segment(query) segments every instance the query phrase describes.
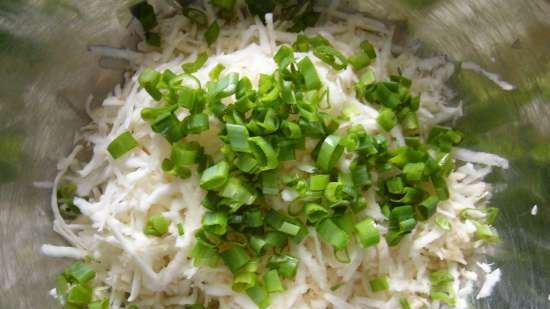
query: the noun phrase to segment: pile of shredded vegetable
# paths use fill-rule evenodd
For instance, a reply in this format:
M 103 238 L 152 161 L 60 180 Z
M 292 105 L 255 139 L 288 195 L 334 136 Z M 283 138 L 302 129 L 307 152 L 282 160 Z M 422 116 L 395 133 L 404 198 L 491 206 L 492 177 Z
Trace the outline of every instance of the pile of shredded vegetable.
M 392 45 L 393 27 L 373 19 L 334 10 L 318 11 L 309 2 L 293 18 L 277 19 L 263 7 L 249 4 L 249 12 L 228 1 L 213 1 L 214 6 L 185 8 L 183 15 L 170 14 L 170 9 L 157 4 L 158 21 L 150 4 L 141 3 L 131 10 L 142 25 L 145 40 L 131 56 L 137 69 L 98 109 L 89 111 L 93 121 L 82 130 L 76 149 L 59 164 L 52 197 L 54 228 L 71 246 L 43 245 L 44 254 L 77 259 L 59 276 L 52 294 L 67 308 L 274 308 L 466 308 L 477 298 L 488 297 L 501 272 L 482 262 L 499 237 L 492 225 L 498 210 L 487 205 L 491 189 L 483 180 L 493 166 L 508 167 L 505 158 L 455 147 L 462 141 L 462 134 L 443 125 L 461 116 L 461 108 L 445 84 L 455 69 L 444 57 L 417 58 L 414 47 Z M 84 160 L 84 150 L 92 155 Z

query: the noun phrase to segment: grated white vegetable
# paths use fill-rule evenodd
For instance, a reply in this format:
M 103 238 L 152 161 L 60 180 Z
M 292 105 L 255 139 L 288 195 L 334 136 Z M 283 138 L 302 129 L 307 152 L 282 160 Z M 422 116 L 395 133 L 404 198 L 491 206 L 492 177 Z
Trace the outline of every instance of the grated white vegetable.
M 98 297 L 110 296 L 111 308 L 120 308 L 127 300 L 143 308 L 172 308 L 202 300 L 218 299 L 221 308 L 257 308 L 246 295 L 231 291 L 231 274 L 224 267 L 196 269 L 189 256 L 204 210 L 200 203 L 204 193 L 198 185 L 197 175 L 181 180 L 164 174 L 160 168 L 162 160 L 169 156 L 169 144 L 140 118 L 141 108 L 157 105 L 136 81 L 144 66 L 181 72 L 180 63 L 194 60 L 197 52 L 206 48 L 202 35 L 185 17 L 177 15 L 160 21 L 161 36 L 166 39 L 162 52 L 147 51 L 145 46 L 139 53 L 105 48 L 90 47 L 94 52 L 140 62 L 140 68 L 97 109 L 88 111 L 94 121 L 82 131 L 81 144 L 89 146 L 93 154 L 87 164 L 74 159 L 83 147 L 78 145 L 69 157 L 59 162 L 59 173 L 54 182 L 51 203 L 55 218 L 54 229 L 74 247 L 43 246 L 43 254 L 80 258 L 83 252 L 100 262 L 95 266 L 100 287 L 95 290 Z M 397 308 L 401 297 L 406 297 L 414 309 L 432 304 L 429 298 L 429 272 L 446 268 L 454 275 L 459 308 L 466 308 L 477 279 L 471 268 L 489 248 L 474 240 L 475 226 L 470 222 L 460 220 L 459 213 L 463 208 L 483 207 L 492 188 L 482 180 L 492 166 L 508 167 L 507 161 L 494 155 L 455 149 L 456 158 L 468 162 L 449 176 L 450 199 L 440 204 L 437 214 L 448 220 L 453 228 L 451 232 L 442 231 L 432 219 L 422 223 L 396 247 L 388 247 L 384 239 L 376 247 L 365 250 L 354 245 L 350 248 L 351 264 L 344 264 L 336 261 L 330 248 L 320 242 L 313 229 L 302 244 L 291 248 L 292 254 L 301 258 L 296 281 L 288 285 L 286 291 L 272 297 L 272 309 L 309 308 Z M 461 116 L 461 105 L 453 102 L 452 91 L 444 85 L 455 69 L 444 57 L 422 59 L 406 48 L 397 56 L 391 53 L 393 28 L 363 16 L 334 11 L 324 15 L 324 24 L 305 30 L 308 35 L 321 33 L 348 54 L 359 48 L 359 43 L 367 37 L 376 48 L 379 56 L 373 66 L 377 78 L 386 78 L 400 70 L 413 81 L 412 92 L 422 97 L 419 115 L 424 133 L 435 124 Z M 271 73 L 275 68 L 273 54 L 279 44 L 293 42 L 297 34 L 285 32 L 283 25 L 268 14 L 265 27 L 258 19 L 242 18 L 238 24 L 222 29 L 213 54 L 195 76 L 205 85 L 211 69 L 219 63 L 226 67 L 225 72 L 237 72 L 257 83 L 260 73 Z M 375 120 L 378 114 L 374 106 L 364 105 L 356 99 L 353 86 L 359 78 L 351 68 L 339 73 L 312 56 L 324 84 L 329 88 L 331 107 L 329 111 L 336 114 L 350 108 L 358 112 L 341 129 L 360 123 L 370 132 L 381 132 Z M 65 177 L 78 185 L 78 195 L 90 197 L 74 201 L 84 215 L 68 226 L 57 209 L 56 190 L 61 180 Z M 117 160 L 112 160 L 106 149 L 111 140 L 124 131 L 131 131 L 141 147 Z M 161 238 L 146 237 L 142 232 L 147 216 L 153 213 L 162 213 L 173 222 L 168 236 Z M 374 189 L 365 194 L 369 206 L 360 216 L 370 216 L 375 219 L 382 234 L 386 234 L 388 224 L 375 200 Z M 373 293 L 369 286 L 368 280 L 381 275 L 388 276 L 390 287 L 387 292 Z M 207 151 L 214 152 L 219 148 L 215 128 L 200 137 Z M 501 274 L 488 275 L 478 298 L 488 295 Z M 400 144 L 404 144 L 401 130 L 397 127 L 387 136 Z M 295 198 L 296 192 L 285 190 L 281 200 L 289 201 Z M 185 226 L 185 235 L 179 236 L 175 226 L 179 222 Z M 299 168 L 310 171 L 311 162 L 303 161 Z M 331 287 L 344 284 L 332 292 Z

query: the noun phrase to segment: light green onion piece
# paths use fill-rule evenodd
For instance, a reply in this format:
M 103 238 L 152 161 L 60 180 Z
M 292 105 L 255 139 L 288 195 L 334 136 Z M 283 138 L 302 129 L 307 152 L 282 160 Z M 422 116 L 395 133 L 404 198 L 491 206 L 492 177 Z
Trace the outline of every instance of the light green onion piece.
M 274 293 L 281 292 L 285 290 L 282 282 L 277 270 L 274 269 L 269 271 L 264 274 L 264 282 L 266 289 L 268 293 Z
M 88 305 L 88 309 L 109 309 L 109 299 L 104 299 L 102 300 L 93 302 Z
M 108 145 L 107 149 L 108 151 L 114 159 L 118 159 L 128 152 L 139 145 L 130 132 L 124 132 L 117 137 Z
M 257 275 L 251 272 L 239 272 L 239 273 L 235 275 L 233 280 L 232 289 L 237 292 L 243 292 L 256 285 L 257 281 Z
M 197 134 L 208 130 L 209 128 L 209 118 L 207 114 L 203 113 L 196 113 L 190 115 L 186 118 L 187 124 L 187 128 L 188 132 Z
M 218 79 L 222 71 L 225 70 L 225 66 L 223 64 L 219 63 L 209 72 L 209 76 L 212 80 L 216 80 Z
M 79 284 L 77 284 L 69 290 L 68 294 L 66 299 L 67 303 L 75 305 L 87 305 L 91 302 L 92 298 L 92 289 L 90 286 L 86 286 Z
M 411 307 L 407 299 L 403 297 L 401 297 L 399 302 L 401 307 L 401 309 L 411 309 Z
M 321 174 L 319 175 L 312 175 L 310 178 L 309 185 L 309 189 L 313 191 L 323 191 L 327 186 L 330 180 L 330 179 L 329 175 Z
M 334 203 L 342 199 L 342 191 L 344 187 L 343 183 L 339 182 L 329 182 L 326 187 L 324 191 L 324 196 L 329 202 Z
M 363 248 L 367 248 L 376 244 L 380 241 L 380 233 L 376 227 L 374 221 L 370 218 L 368 218 L 356 224 L 355 225 L 355 229 L 359 242 Z
M 454 277 L 445 271 L 437 271 L 431 273 L 429 277 L 431 284 L 430 296 L 432 300 L 439 300 L 448 304 L 449 305 L 454 306 L 456 302 L 455 295 L 452 286 L 453 281 L 454 283 Z
M 148 218 L 146 225 L 144 229 L 144 234 L 154 236 L 161 237 L 167 233 L 170 222 L 169 219 L 168 219 L 160 214 L 156 214 Z
M 282 45 L 279 49 L 274 56 L 274 60 L 278 65 L 279 70 L 283 70 L 287 68 L 293 61 L 294 63 L 294 54 L 293 50 L 290 46 L 286 45 Z
M 326 242 L 333 246 L 336 249 L 341 250 L 347 247 L 349 240 L 349 235 L 337 225 L 336 225 L 334 221 L 330 219 L 325 219 L 319 223 L 316 227 L 320 237 Z
M 185 143 L 180 141 L 179 143 L 175 143 L 172 147 L 170 159 L 174 166 L 187 166 L 195 164 L 197 162 L 198 158 L 202 151 L 201 146 L 196 142 Z
M 205 31 L 204 36 L 207 42 L 208 46 L 212 45 L 217 39 L 219 35 L 220 29 L 218 22 L 216 20 L 208 27 L 209 28 Z
M 141 74 L 140 73 L 139 82 L 140 86 L 144 88 L 149 94 L 153 98 L 158 101 L 162 96 L 161 92 L 157 89 L 158 84 L 161 79 L 161 73 L 149 68 L 145 68 Z
M 281 125 L 281 128 L 283 133 L 287 138 L 294 139 L 300 138 L 303 136 L 302 133 L 300 126 L 298 124 L 284 120 Z
M 394 127 L 397 125 L 397 118 L 395 114 L 391 109 L 387 108 L 383 108 L 380 112 L 379 116 L 377 118 L 377 122 L 385 131 L 389 131 Z
M 202 221 L 203 228 L 207 231 L 216 235 L 224 235 L 227 231 L 227 223 L 228 219 L 226 214 L 222 212 L 208 212 L 203 216 Z
M 321 45 L 313 48 L 313 54 L 324 62 L 330 65 L 336 70 L 341 70 L 347 67 L 348 63 L 348 60 L 342 53 L 331 46 L 325 45 Z
M 220 196 L 230 199 L 236 203 L 235 208 L 231 210 L 236 211 L 240 206 L 245 205 L 250 205 L 256 200 L 256 195 L 247 188 L 239 178 L 230 177 L 220 192 Z
M 208 243 L 201 239 L 197 238 L 197 241 L 191 252 L 190 256 L 194 259 L 194 265 L 198 267 L 201 266 L 215 267 L 219 262 L 220 257 L 217 250 L 215 246 Z
M 446 231 L 450 231 L 452 227 L 450 221 L 442 217 L 438 216 L 434 218 L 434 220 L 437 225 L 442 229 Z
M 399 194 L 403 193 L 404 187 L 404 185 L 402 179 L 398 177 L 394 177 L 396 178 L 392 178 L 386 181 L 386 186 L 389 192 L 393 194 Z
M 421 162 L 417 162 L 419 163 L 408 163 L 404 166 L 403 171 L 404 174 L 407 181 L 419 181 L 423 178 L 423 174 L 425 169 L 425 163 Z
M 340 144 L 341 138 L 335 135 L 330 135 L 325 138 L 320 148 L 316 162 L 317 166 L 324 172 L 331 172 L 333 168 L 342 155 L 344 150 L 344 146 Z
M 247 294 L 252 300 L 260 309 L 264 309 L 268 307 L 270 305 L 270 301 L 268 293 L 265 288 L 259 285 L 255 285 L 247 290 Z
M 276 152 L 269 142 L 263 137 L 258 136 L 248 138 L 248 140 L 251 144 L 255 145 L 256 151 L 253 152 L 257 158 L 261 163 L 260 170 L 262 171 L 271 170 L 277 168 L 278 164 L 279 164 L 278 157 Z
M 250 152 L 251 150 L 248 139 L 249 135 L 248 131 L 246 127 L 242 125 L 234 124 L 227 123 L 226 125 L 227 135 L 230 145 L 233 151 L 240 152 Z
M 225 161 L 220 161 L 220 162 L 206 169 L 203 173 L 200 179 L 200 186 L 204 189 L 211 190 L 219 188 L 223 186 L 227 182 L 229 175 L 229 168 L 230 170 L 229 164 Z
M 304 57 L 298 64 L 298 71 L 303 75 L 306 90 L 316 90 L 322 88 L 322 83 L 315 67 L 311 60 L 307 57 Z
M 389 284 L 386 276 L 380 276 L 369 281 L 369 284 L 373 292 L 377 292 L 384 291 L 389 289 Z
M 488 243 L 496 243 L 500 240 L 498 235 L 495 229 L 491 226 L 487 224 L 485 224 L 479 223 L 474 221 L 474 222 L 476 226 L 476 230 L 475 235 L 477 239 L 483 240 Z
M 182 64 L 182 68 L 185 73 L 190 74 L 197 72 L 206 62 L 208 59 L 208 54 L 205 52 L 203 52 L 199 54 L 198 55 L 194 62 L 186 63 Z
M 439 199 L 435 196 L 430 196 L 419 204 L 418 206 L 418 210 L 419 216 L 421 220 L 425 220 L 431 217 L 436 211 L 437 206 L 439 202 Z
M 321 220 L 329 216 L 329 210 L 322 206 L 318 204 L 314 203 L 309 203 L 304 206 L 304 212 L 308 222 L 312 223 L 310 224 L 315 224 Z
M 266 195 L 276 195 L 279 193 L 278 180 L 279 175 L 278 174 L 276 170 L 269 170 L 271 171 L 266 171 L 261 174 L 262 184 L 262 193 Z
M 178 223 L 176 227 L 177 227 L 178 233 L 179 236 L 183 236 L 185 232 L 184 227 L 182 223 Z
M 278 255 L 269 257 L 268 266 L 271 269 L 276 269 L 281 277 L 289 279 L 293 279 L 296 275 L 298 264 L 298 259 L 292 256 L 288 255 Z

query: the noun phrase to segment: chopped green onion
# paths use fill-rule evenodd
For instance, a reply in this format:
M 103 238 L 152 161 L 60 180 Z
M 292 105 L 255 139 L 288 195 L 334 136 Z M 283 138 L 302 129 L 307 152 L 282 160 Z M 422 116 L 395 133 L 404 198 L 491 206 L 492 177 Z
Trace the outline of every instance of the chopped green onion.
M 312 223 L 310 224 L 315 224 L 323 219 L 324 219 L 330 215 L 329 210 L 322 206 L 318 204 L 314 203 L 309 203 L 304 206 L 304 212 L 308 222 Z
M 253 203 L 256 199 L 256 195 L 252 193 L 250 189 L 246 187 L 240 179 L 231 176 L 225 184 L 220 193 L 220 197 L 221 196 L 231 200 L 234 204 L 231 210 L 236 211 L 241 205 L 249 205 Z
M 274 170 L 269 170 L 271 171 L 266 171 L 261 174 L 262 182 L 262 193 L 266 195 L 276 195 L 279 193 L 278 178 L 278 173 Z
M 434 186 L 435 191 L 439 199 L 439 200 L 443 201 L 449 199 L 449 192 L 445 178 L 435 175 L 431 177 L 431 180 Z
M 279 49 L 274 56 L 274 60 L 278 65 L 279 70 L 283 70 L 287 68 L 290 64 L 294 62 L 294 53 L 291 47 L 286 45 L 282 45 Z
M 292 139 L 297 139 L 303 137 L 302 132 L 300 127 L 298 124 L 284 120 L 281 124 L 281 127 L 282 131 L 285 136 L 286 137 Z
M 442 217 L 436 217 L 434 220 L 437 225 L 442 229 L 446 231 L 450 231 L 451 229 L 451 223 L 446 219 Z
M 88 309 L 109 309 L 109 299 L 104 299 L 102 300 L 93 302 L 88 305 Z
M 209 128 L 209 119 L 207 114 L 203 113 L 197 113 L 190 115 L 186 118 L 187 124 L 187 128 L 188 132 L 197 134 L 208 130 Z
M 86 283 L 95 278 L 96 273 L 90 266 L 81 261 L 77 261 L 72 264 L 64 270 L 64 275 L 72 282 L 76 282 L 82 284 Z
M 139 20 L 145 32 L 147 32 L 157 26 L 158 24 L 154 10 L 153 6 L 146 1 L 142 1 L 132 6 L 130 9 L 131 12 L 134 17 Z
M 240 272 L 235 275 L 233 281 L 232 289 L 235 291 L 239 292 L 243 292 L 252 287 L 256 285 L 257 281 L 257 275 L 251 272 Z
M 69 290 L 68 294 L 66 299 L 67 303 L 75 305 L 87 305 L 91 302 L 92 298 L 92 288 L 88 286 L 80 285 L 82 284 L 77 284 Z
M 335 135 L 330 135 L 325 138 L 322 144 L 318 154 L 316 163 L 319 168 L 324 172 L 330 172 L 340 158 L 343 153 L 344 149 L 343 145 L 340 144 L 341 138 Z
M 338 249 L 342 249 L 346 248 L 349 242 L 349 235 L 343 230 L 335 224 L 333 220 L 329 219 L 325 219 L 319 223 L 316 227 L 320 237 L 322 239 L 333 246 L 334 248 Z
M 288 255 L 278 255 L 269 257 L 268 266 L 271 269 L 276 269 L 281 277 L 289 279 L 293 279 L 296 275 L 298 264 L 298 259 L 292 256 Z
M 267 243 L 264 239 L 260 238 L 261 237 L 252 236 L 249 241 L 249 244 L 251 248 L 257 255 L 261 255 L 262 254 Z
M 482 222 L 485 222 L 489 224 L 493 224 L 499 212 L 498 208 L 490 207 L 486 208 L 467 208 L 463 209 L 460 213 L 460 219 L 469 219 Z
M 202 152 L 202 147 L 196 142 L 185 143 L 180 141 L 179 143 L 175 143 L 172 147 L 170 159 L 174 166 L 187 166 L 195 164 L 197 162 L 198 158 Z
M 254 145 L 255 150 L 254 153 L 256 158 L 260 161 L 261 165 L 260 170 L 262 171 L 271 170 L 277 168 L 279 163 L 276 152 L 268 141 L 264 138 L 260 136 L 256 136 L 248 138 L 249 144 Z
M 221 187 L 227 182 L 229 175 L 229 168 L 230 170 L 229 164 L 225 161 L 220 161 L 220 162 L 204 170 L 199 182 L 201 187 L 208 190 L 216 189 Z
M 217 21 L 214 21 L 208 28 L 204 34 L 204 36 L 207 42 L 208 46 L 212 45 L 217 39 L 219 35 L 220 29 L 219 25 Z
M 487 224 L 484 224 L 475 222 L 476 228 L 476 230 L 475 235 L 477 239 L 483 240 L 488 243 L 496 243 L 500 241 L 499 237 L 494 228 Z
M 204 65 L 208 59 L 208 54 L 205 52 L 201 52 L 203 53 L 198 54 L 194 62 L 186 63 L 182 64 L 182 68 L 185 73 L 190 74 L 197 72 Z
M 386 181 L 386 186 L 388 191 L 393 194 L 399 194 L 403 193 L 404 187 L 404 185 L 402 179 L 399 177 L 395 177 Z
M 250 145 L 248 139 L 249 139 L 249 135 L 248 131 L 246 127 L 242 125 L 226 123 L 226 127 L 227 133 L 227 137 L 231 146 L 232 150 L 238 152 L 250 152 L 251 150 Z
M 169 219 L 168 219 L 160 214 L 156 214 L 148 218 L 146 225 L 144 229 L 144 234 L 154 236 L 161 237 L 167 233 L 170 222 Z
M 429 277 L 431 284 L 430 296 L 432 300 L 439 300 L 448 304 L 449 305 L 454 306 L 456 302 L 455 296 L 454 292 L 452 288 L 452 284 L 454 281 L 454 277 L 445 271 L 437 271 L 431 273 Z
M 383 108 L 380 112 L 379 116 L 377 118 L 377 122 L 385 131 L 389 131 L 394 127 L 397 125 L 397 118 L 395 114 L 392 110 L 387 108 Z
M 341 52 L 330 46 L 326 45 L 322 45 L 314 48 L 313 50 L 313 54 L 324 62 L 330 65 L 336 70 L 341 70 L 347 67 L 348 63 L 347 59 Z
M 181 236 L 183 236 L 185 232 L 184 229 L 184 227 L 182 223 L 178 223 L 176 226 L 178 231 L 178 235 Z
M 419 181 L 423 178 L 423 174 L 425 169 L 425 163 L 421 162 L 417 162 L 419 163 L 408 163 L 404 166 L 403 171 L 406 180 L 409 181 Z
M 419 204 L 418 206 L 418 210 L 419 214 L 421 220 L 426 220 L 432 216 L 435 213 L 439 200 L 436 196 L 430 196 Z
M 260 309 L 264 309 L 266 308 L 270 305 L 270 301 L 268 293 L 265 288 L 259 285 L 255 285 L 247 290 L 247 294 Z
M 359 242 L 363 248 L 367 248 L 376 244 L 380 241 L 380 233 L 376 227 L 374 220 L 368 218 L 356 224 L 355 225 L 355 229 Z
M 200 26 L 206 26 L 208 22 L 208 20 L 206 14 L 201 10 L 195 8 L 189 7 L 184 7 L 183 11 L 183 15 L 187 17 L 194 23 Z
M 298 64 L 298 70 L 302 75 L 304 79 L 305 87 L 306 90 L 316 90 L 321 88 L 322 84 L 316 69 L 313 63 L 308 57 L 304 57 Z
M 377 292 L 384 291 L 389 289 L 389 284 L 386 276 L 380 276 L 369 281 L 369 284 L 373 292 Z
M 401 297 L 399 301 L 401 308 L 402 309 L 411 309 L 411 307 L 407 299 L 403 297 L 402 298 Z
M 313 175 L 310 177 L 309 186 L 310 190 L 315 191 L 323 191 L 329 183 L 330 179 L 329 175 L 321 174 L 319 175 Z
M 285 290 L 282 282 L 278 272 L 274 269 L 269 271 L 264 274 L 264 283 L 266 287 L 267 292 L 270 293 L 274 293 L 281 292 Z
M 117 159 L 121 157 L 128 152 L 139 145 L 130 132 L 124 132 L 117 137 L 108 145 L 107 149 L 113 158 Z
M 205 230 L 216 235 L 224 235 L 227 231 L 227 215 L 222 212 L 208 212 L 203 216 L 202 221 L 202 225 Z
M 254 228 L 263 226 L 264 217 L 262 211 L 258 209 L 250 209 L 245 212 L 244 215 L 243 221 L 246 226 Z
M 218 264 L 220 257 L 217 250 L 215 246 L 208 243 L 201 239 L 197 238 L 197 241 L 191 252 L 190 256 L 194 259 L 194 265 L 198 267 L 199 266 L 205 266 L 214 267 Z
M 214 82 L 208 83 L 207 96 L 210 98 L 216 98 L 221 99 L 230 96 L 235 93 L 237 89 L 237 85 L 239 81 L 239 75 L 233 72 L 221 78 Z
M 157 101 L 161 99 L 162 95 L 157 87 L 161 79 L 161 73 L 158 72 L 149 68 L 145 68 L 141 74 L 140 73 L 139 82 L 140 86 L 142 87 Z
M 213 80 L 217 80 L 222 72 L 225 70 L 225 66 L 223 64 L 219 63 L 209 72 L 209 77 Z
M 343 183 L 339 182 L 331 182 L 326 185 L 326 187 L 324 191 L 324 197 L 330 202 L 334 203 L 342 199 L 342 191 L 344 186 Z
M 231 272 L 235 273 L 249 262 L 250 258 L 243 247 L 237 245 L 233 245 L 230 249 L 220 253 L 220 255 L 225 264 L 231 271 Z

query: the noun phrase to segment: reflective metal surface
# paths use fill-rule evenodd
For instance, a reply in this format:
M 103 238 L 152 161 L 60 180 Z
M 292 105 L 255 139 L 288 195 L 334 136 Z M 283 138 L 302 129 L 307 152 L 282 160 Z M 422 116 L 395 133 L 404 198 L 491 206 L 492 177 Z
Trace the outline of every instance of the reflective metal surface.
M 503 270 L 503 277 L 492 298 L 473 306 L 480 308 L 549 308 L 550 278 L 550 232 L 550 3 L 545 0 L 366 0 L 348 5 L 352 8 L 399 21 L 411 35 L 423 42 L 425 50 L 447 55 L 454 61 L 474 61 L 515 85 L 517 90 L 505 92 L 484 77 L 469 71 L 459 72 L 452 82 L 465 107 L 465 116 L 456 125 L 467 133 L 466 147 L 497 153 L 511 160 L 511 169 L 490 176 L 497 192 L 491 202 L 502 211 L 497 224 L 503 241 L 493 261 Z M 52 180 L 57 160 L 68 153 L 73 141 L 74 132 L 87 121 L 84 111 L 84 103 L 91 92 L 98 101 L 120 79 L 121 71 L 99 68 L 97 58 L 86 52 L 87 43 L 122 46 L 128 19 L 124 1 L 110 0 L 93 1 L 61 0 L 0 0 L 0 309 L 59 308 L 48 295 L 56 274 L 65 263 L 39 256 L 39 248 L 42 243 L 63 243 L 51 230 L 51 213 L 49 209 L 49 192 L 32 186 L 33 181 Z M 535 203 L 540 211 L 533 217 L 529 211 Z

